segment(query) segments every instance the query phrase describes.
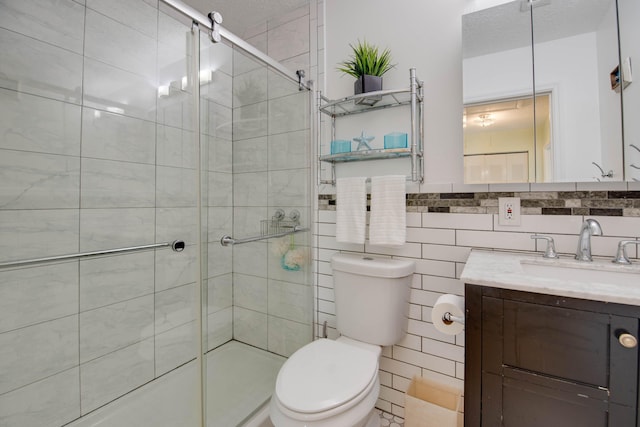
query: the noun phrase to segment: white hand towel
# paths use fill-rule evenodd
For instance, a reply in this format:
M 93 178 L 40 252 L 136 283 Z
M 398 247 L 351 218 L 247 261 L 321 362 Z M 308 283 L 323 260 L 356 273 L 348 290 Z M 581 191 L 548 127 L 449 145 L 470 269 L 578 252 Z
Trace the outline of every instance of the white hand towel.
M 371 210 L 369 236 L 370 244 L 384 246 L 402 246 L 406 241 L 406 177 L 393 175 L 391 176 L 384 176 L 372 177 L 371 192 Z
M 338 242 L 363 244 L 365 240 L 366 216 L 366 177 L 350 177 L 348 178 L 338 178 L 336 185 L 337 208 L 336 225 L 336 239 Z

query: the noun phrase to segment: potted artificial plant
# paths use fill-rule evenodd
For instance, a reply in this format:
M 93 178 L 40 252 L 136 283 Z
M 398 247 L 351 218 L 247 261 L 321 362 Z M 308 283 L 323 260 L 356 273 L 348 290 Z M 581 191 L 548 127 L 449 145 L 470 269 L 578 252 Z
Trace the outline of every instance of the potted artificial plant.
M 352 56 L 347 60 L 339 64 L 338 70 L 355 77 L 357 79 L 354 85 L 354 94 L 359 94 L 382 90 L 382 75 L 395 66 L 391 62 L 391 58 L 390 49 L 385 49 L 381 53 L 377 47 L 366 42 L 366 40 L 362 42 L 358 41 L 357 45 L 349 44 L 353 52 Z M 370 97 L 368 98 L 360 98 L 355 102 L 370 105 L 375 104 L 381 97 Z

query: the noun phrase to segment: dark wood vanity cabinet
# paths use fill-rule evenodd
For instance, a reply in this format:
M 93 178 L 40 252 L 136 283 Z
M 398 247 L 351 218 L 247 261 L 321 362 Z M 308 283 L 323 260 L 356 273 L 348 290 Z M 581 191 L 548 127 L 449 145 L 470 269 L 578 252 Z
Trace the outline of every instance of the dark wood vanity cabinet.
M 637 413 L 638 403 L 638 347 L 633 345 L 634 337 L 638 337 L 640 307 L 530 293 L 468 284 L 465 288 L 466 322 L 465 335 L 465 427 L 640 427 Z M 623 346 L 619 339 L 622 334 L 629 334 L 626 344 L 632 348 Z

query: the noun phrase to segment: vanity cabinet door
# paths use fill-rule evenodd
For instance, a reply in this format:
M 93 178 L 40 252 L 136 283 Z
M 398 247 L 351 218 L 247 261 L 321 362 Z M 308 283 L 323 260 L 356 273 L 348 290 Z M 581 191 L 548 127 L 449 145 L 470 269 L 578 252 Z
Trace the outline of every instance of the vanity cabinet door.
M 504 300 L 504 347 L 503 363 L 508 366 L 576 382 L 608 388 L 609 343 L 609 315 L 536 304 Z
M 466 292 L 467 329 L 465 360 L 465 426 L 470 427 L 640 427 L 637 414 L 638 400 L 638 346 L 624 347 L 618 338 L 623 332 L 638 337 L 640 308 L 495 289 L 467 285 Z

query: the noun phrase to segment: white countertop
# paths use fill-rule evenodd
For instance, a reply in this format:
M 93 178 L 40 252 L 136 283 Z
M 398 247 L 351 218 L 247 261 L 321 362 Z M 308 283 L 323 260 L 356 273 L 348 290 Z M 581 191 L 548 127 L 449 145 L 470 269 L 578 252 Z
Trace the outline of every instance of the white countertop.
M 464 283 L 537 293 L 640 306 L 640 264 L 624 265 L 613 264 L 610 259 L 596 259 L 592 262 L 579 262 L 566 255 L 556 260 L 544 259 L 541 254 L 530 254 L 492 251 L 472 250 L 460 278 Z M 586 270 L 597 270 L 590 279 L 580 281 L 564 278 L 549 278 L 524 271 L 523 264 L 556 267 L 578 268 L 581 273 Z M 606 279 L 597 276 L 602 276 L 602 271 L 609 272 L 613 275 L 623 273 L 625 278 L 622 283 L 608 283 Z

